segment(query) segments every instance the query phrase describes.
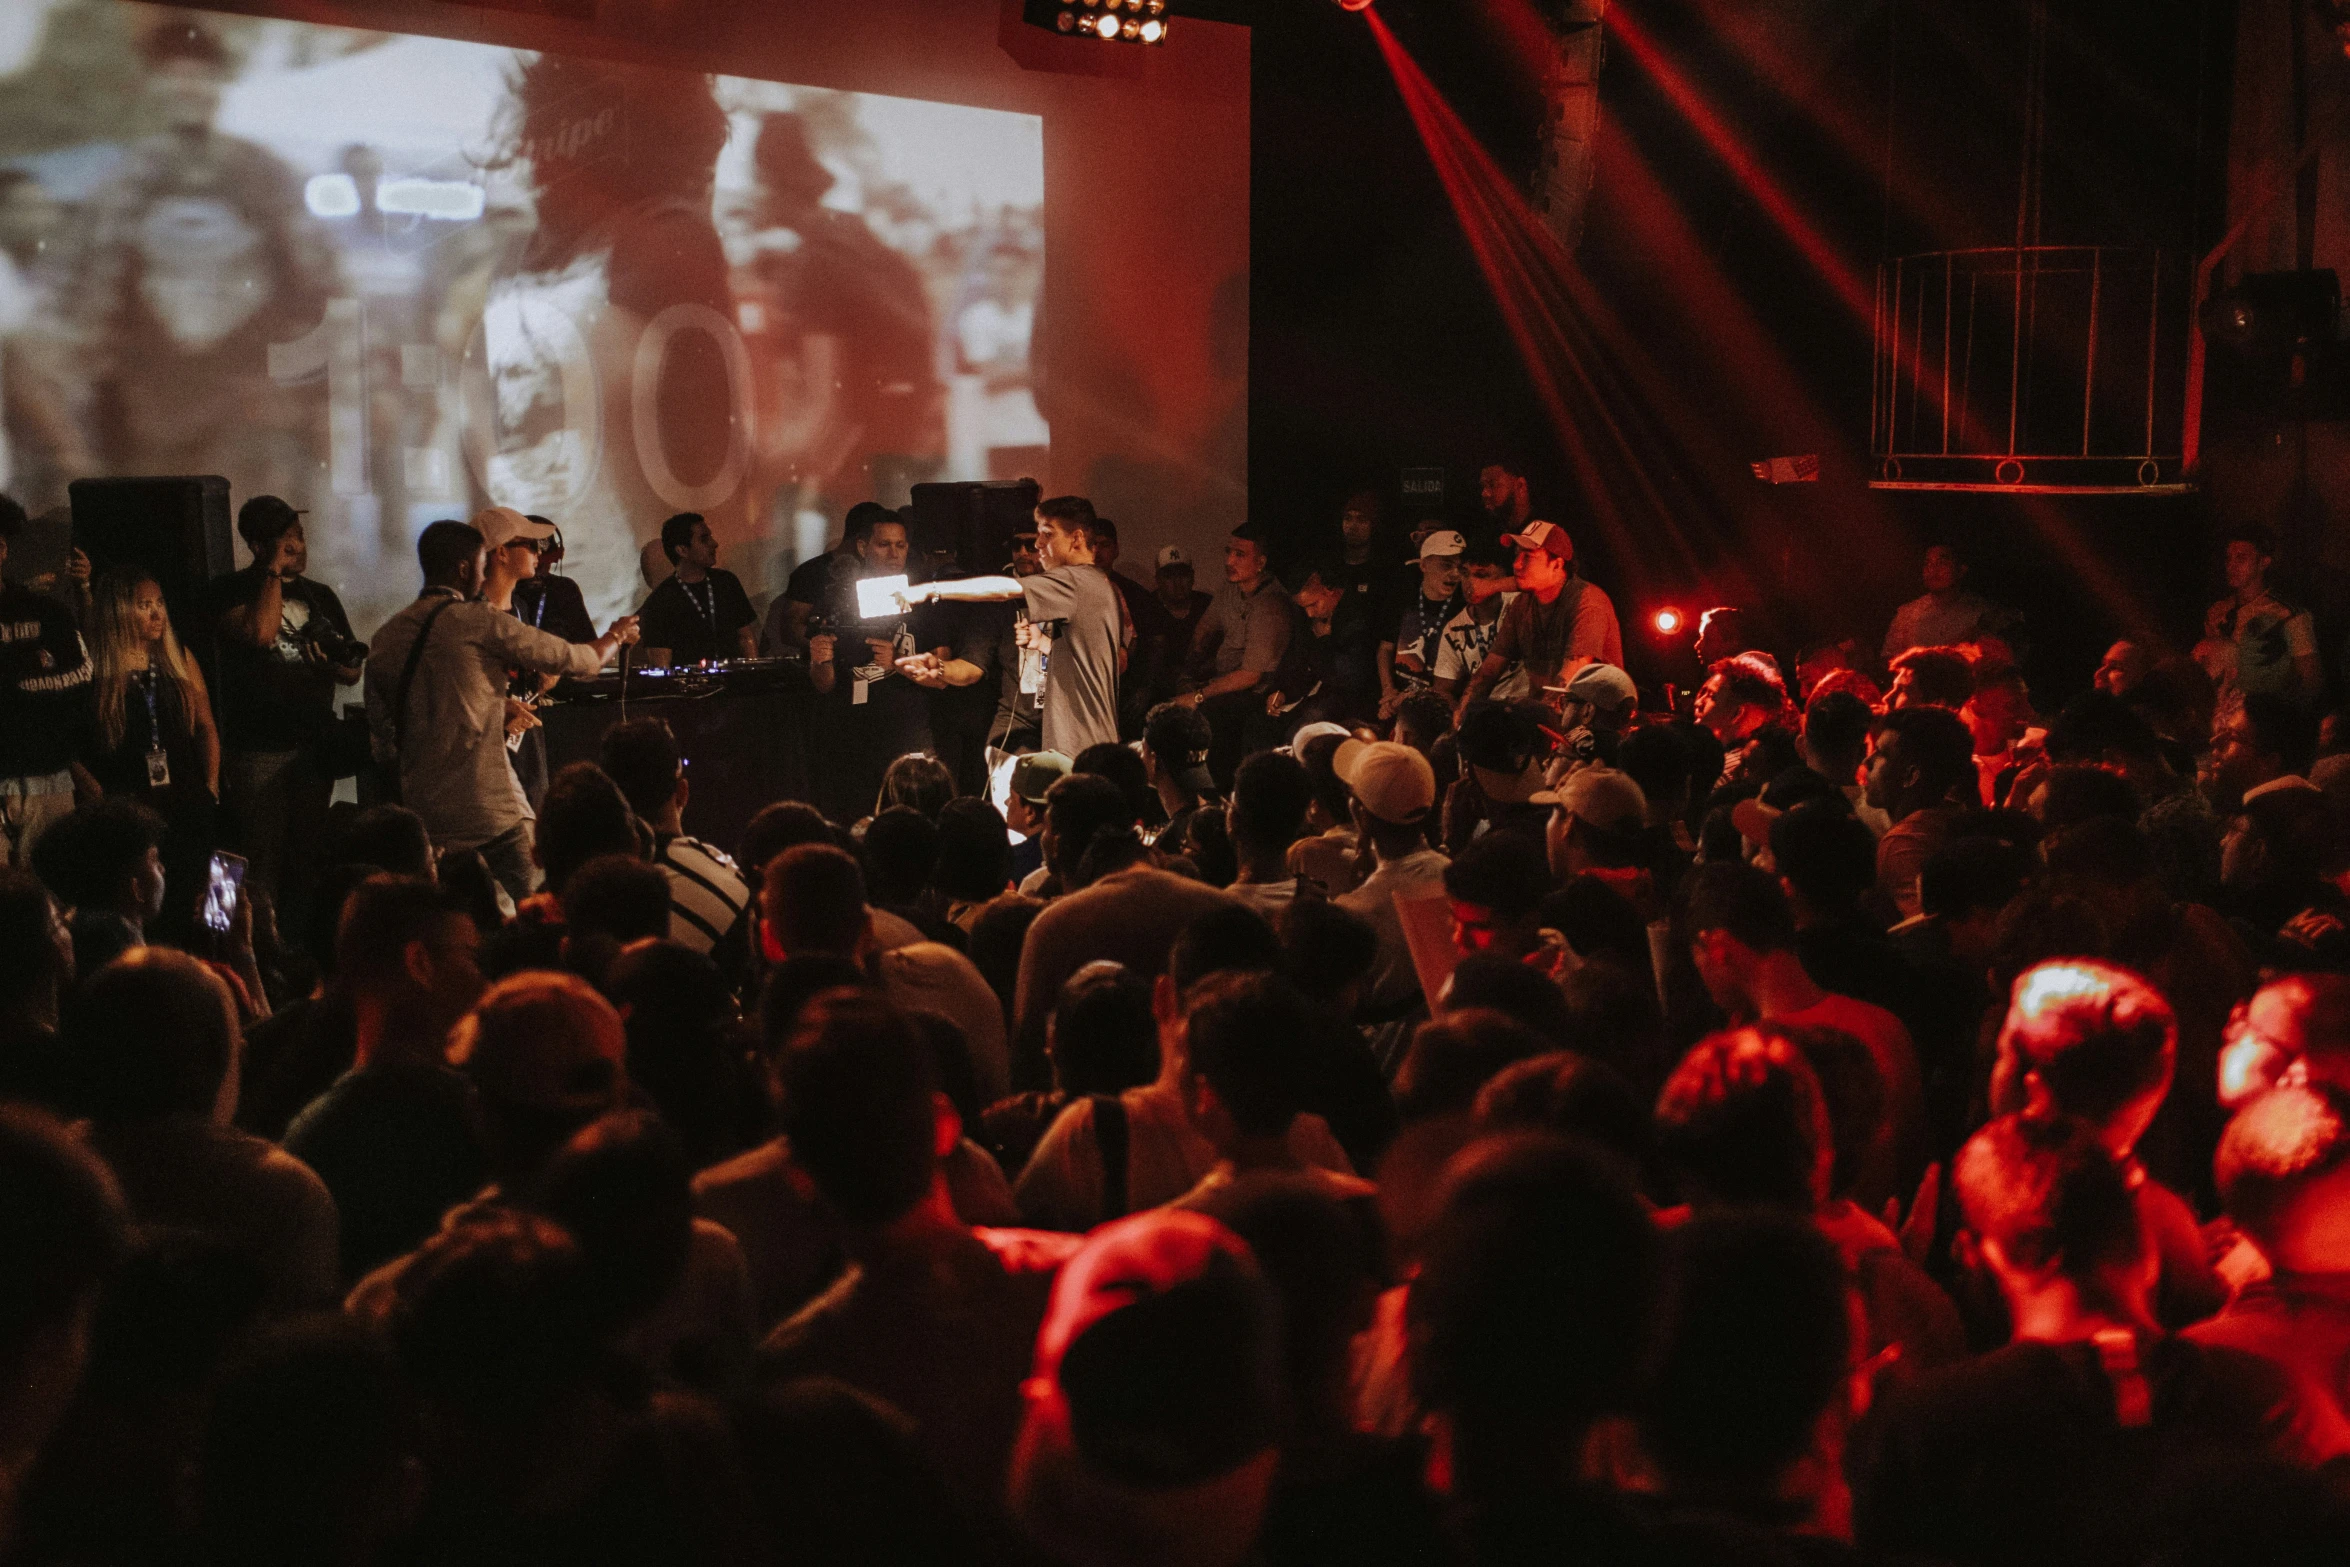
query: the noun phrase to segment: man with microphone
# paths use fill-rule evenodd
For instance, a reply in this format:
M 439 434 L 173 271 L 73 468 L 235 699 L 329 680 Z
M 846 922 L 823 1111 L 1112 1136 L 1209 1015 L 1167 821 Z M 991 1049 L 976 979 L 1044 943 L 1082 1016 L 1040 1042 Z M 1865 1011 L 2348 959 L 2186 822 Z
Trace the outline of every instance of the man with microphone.
M 1024 601 L 1028 617 L 1022 643 L 1039 642 L 1046 661 L 1042 722 L 1042 749 L 1074 757 L 1093 744 L 1119 742 L 1117 693 L 1122 661 L 1122 622 L 1117 592 L 1095 560 L 1094 509 L 1088 500 L 1071 496 L 1046 500 L 1036 508 L 1037 548 L 1044 569 L 1027 577 L 985 576 L 901 587 L 897 596 L 901 603 Z M 946 684 L 953 678 L 934 652 L 899 661 L 898 668 L 921 685 Z

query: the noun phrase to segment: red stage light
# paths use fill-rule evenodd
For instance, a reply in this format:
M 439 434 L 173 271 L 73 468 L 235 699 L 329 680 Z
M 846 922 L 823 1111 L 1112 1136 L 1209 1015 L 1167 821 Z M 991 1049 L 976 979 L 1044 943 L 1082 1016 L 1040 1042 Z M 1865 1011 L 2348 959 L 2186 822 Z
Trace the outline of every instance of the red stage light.
M 1672 608 L 1665 608 L 1656 612 L 1653 618 L 1653 623 L 1658 633 L 1668 636 L 1678 633 L 1686 622 L 1681 612 Z
M 1360 12 L 1368 9 L 1374 0 L 1335 0 L 1341 9 L 1351 12 Z

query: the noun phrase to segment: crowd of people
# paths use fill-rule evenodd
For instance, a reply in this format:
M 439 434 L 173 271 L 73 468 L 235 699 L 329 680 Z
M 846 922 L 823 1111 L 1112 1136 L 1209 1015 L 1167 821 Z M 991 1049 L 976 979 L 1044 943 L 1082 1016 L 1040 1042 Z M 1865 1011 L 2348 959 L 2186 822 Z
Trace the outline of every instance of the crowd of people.
M 2004 619 L 1942 550 L 1888 637 L 1772 653 L 1726 608 L 1699 630 L 1707 671 L 1687 710 L 1642 700 L 1608 599 L 1501 464 L 1479 525 L 1384 546 L 1365 503 L 1278 579 L 1256 530 L 1234 532 L 1214 595 L 1164 552 L 1154 591 L 1114 577 L 1115 533 L 1074 497 L 1039 507 L 1034 557 L 999 578 L 914 580 L 843 686 L 939 695 L 1033 671 L 1038 737 L 1005 767 L 1003 811 L 935 745 L 897 753 L 853 811 L 778 800 L 723 846 L 687 834 L 689 762 L 661 719 L 626 720 L 532 791 L 507 740 L 517 681 L 591 672 L 641 627 L 550 633 L 543 522 L 495 512 L 424 533 L 425 594 L 357 649 L 330 594 L 300 579 L 299 518 L 255 516 L 255 568 L 216 593 L 222 682 L 284 681 L 287 713 L 365 666 L 375 752 L 402 799 L 300 818 L 308 887 L 263 884 L 223 930 L 166 916 L 220 792 L 313 789 L 317 748 L 271 770 L 271 732 L 220 726 L 152 582 L 98 580 L 83 610 L 12 586 L 0 604 L 0 1363 L 0 1560 L 93 1564 L 1006 1562 L 1108 1567 L 1540 1562 L 2336 1563 L 2350 1543 L 2350 778 L 2306 623 L 2268 594 L 2263 541 L 2230 543 L 2229 591 L 2190 653 L 2117 645 L 2090 689 L 2037 713 Z M 716 550 L 690 522 L 663 538 L 689 589 L 645 617 L 708 630 L 717 656 L 775 639 L 826 669 L 853 638 L 833 590 L 904 563 L 904 524 L 868 512 L 806 595 L 714 619 Z M 854 711 L 907 733 L 923 703 L 869 689 Z M 929 616 L 986 611 L 1011 633 L 928 639 Z

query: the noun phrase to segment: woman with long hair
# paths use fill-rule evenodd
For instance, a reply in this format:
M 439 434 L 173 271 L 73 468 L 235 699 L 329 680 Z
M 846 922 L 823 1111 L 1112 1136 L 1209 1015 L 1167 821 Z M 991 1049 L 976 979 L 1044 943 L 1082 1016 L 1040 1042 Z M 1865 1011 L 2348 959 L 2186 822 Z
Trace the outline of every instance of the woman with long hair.
M 174 632 L 159 583 L 150 575 L 136 569 L 105 574 L 93 585 L 92 629 L 97 721 L 85 764 L 107 794 L 137 799 L 162 815 L 168 830 L 164 847 L 168 919 L 174 923 L 191 913 L 205 885 L 208 858 L 214 848 L 221 748 L 201 669 L 182 647 Z

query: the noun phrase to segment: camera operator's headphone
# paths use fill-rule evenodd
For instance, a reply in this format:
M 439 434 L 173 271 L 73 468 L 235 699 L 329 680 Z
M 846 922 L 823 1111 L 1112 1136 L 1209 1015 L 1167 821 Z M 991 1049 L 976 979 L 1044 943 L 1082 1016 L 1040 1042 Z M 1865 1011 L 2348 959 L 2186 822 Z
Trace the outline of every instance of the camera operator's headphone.
M 551 519 L 533 515 L 526 520 L 546 526 L 553 530 L 551 537 L 541 542 L 540 557 L 551 566 L 563 558 L 565 546 L 562 531 Z

